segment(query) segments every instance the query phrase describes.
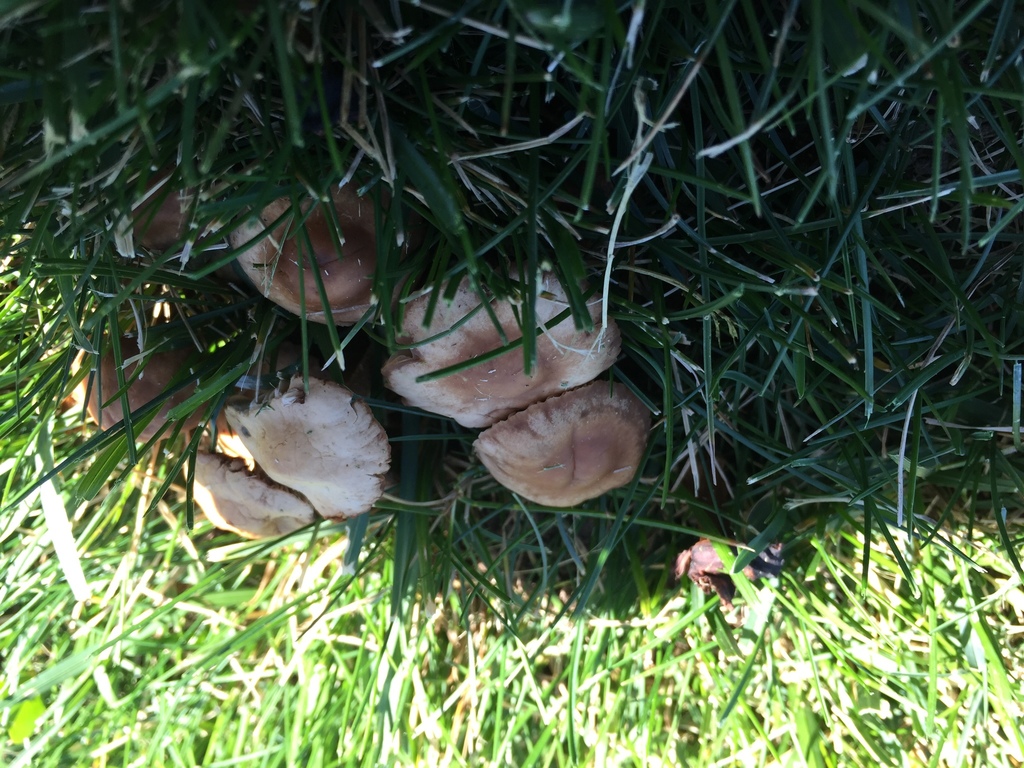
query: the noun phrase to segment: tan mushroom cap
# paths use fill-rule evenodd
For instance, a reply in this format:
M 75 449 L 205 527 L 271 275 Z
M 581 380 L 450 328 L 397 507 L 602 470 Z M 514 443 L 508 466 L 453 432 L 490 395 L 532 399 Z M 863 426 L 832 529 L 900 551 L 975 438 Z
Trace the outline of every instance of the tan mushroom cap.
M 620 352 L 620 333 L 613 320 L 600 336 L 600 300 L 593 300 L 588 307 L 596 329 L 592 332 L 578 331 L 571 315 L 549 330 L 537 333 L 537 363 L 529 377 L 524 371 L 522 349 L 513 349 L 500 356 L 439 379 L 418 383 L 417 378 L 504 346 L 489 314 L 480 307 L 480 300 L 466 278 L 450 303 L 438 298 L 429 326 L 423 326 L 431 295 L 422 295 L 407 304 L 401 344 L 413 344 L 443 333 L 476 309 L 476 313 L 452 332 L 393 356 L 382 369 L 386 384 L 410 405 L 453 418 L 465 427 L 482 429 L 533 403 L 590 381 L 612 365 Z M 568 307 L 566 296 L 554 275 L 548 273 L 541 280 L 536 305 L 537 326 L 544 326 Z M 509 342 L 522 337 L 514 305 L 509 300 L 494 301 L 490 304 Z
M 637 472 L 645 450 L 650 426 L 650 412 L 626 386 L 601 381 L 592 383 L 533 405 L 484 431 L 473 445 L 483 464 L 502 485 L 534 502 L 557 507 L 570 507 L 629 483 Z
M 269 225 L 288 212 L 292 204 L 291 197 L 279 198 L 264 208 L 260 214 L 233 231 L 229 237 L 232 248 L 239 248 L 254 240 L 251 246 L 238 255 L 237 264 L 262 294 L 283 308 L 298 315 L 304 310 L 307 320 L 327 324 L 332 316 L 335 324 L 355 323 L 373 304 L 372 289 L 376 258 L 375 206 L 371 199 L 359 197 L 350 186 L 332 190 L 341 244 L 340 253 L 332 236 L 332 224 L 322 205 L 308 198 L 300 203 L 302 215 L 316 206 L 303 223 L 309 242 L 298 226 L 301 218 L 289 214 L 267 237 L 261 237 Z M 322 279 L 331 313 L 326 311 L 321 300 L 313 263 Z M 303 266 L 301 278 L 305 298 L 300 297 L 300 254 Z M 309 245 L 313 251 L 314 262 L 310 260 Z
M 299 529 L 313 522 L 316 516 L 311 505 L 297 494 L 272 482 L 263 473 L 248 471 L 244 459 L 228 457 L 219 454 L 197 453 L 194 482 L 194 499 L 214 527 L 234 532 L 246 538 L 259 538 L 279 536 Z
M 142 371 L 137 374 L 138 362 L 128 363 L 124 368 L 124 380 L 128 384 L 127 397 L 130 410 L 134 412 L 162 394 L 181 374 L 193 354 L 192 349 L 178 349 L 164 352 L 156 352 L 146 355 Z M 102 429 L 107 429 L 122 421 L 123 417 L 121 398 L 116 396 L 119 390 L 115 360 L 112 350 L 108 350 L 100 362 L 99 383 L 93 378 L 86 407 L 90 419 Z M 167 420 L 167 415 L 170 410 L 193 394 L 193 388 L 186 386 L 165 401 L 157 413 L 138 436 L 139 440 L 148 441 Z M 139 354 L 136 340 L 123 337 L 120 341 L 123 361 Z M 184 419 L 183 431 L 197 427 L 203 415 L 198 411 Z M 83 392 L 89 380 L 88 376 L 78 388 Z
M 384 477 L 390 466 L 390 447 L 385 433 L 365 402 L 353 399 L 352 392 L 332 382 L 309 379 L 309 393 L 304 393 L 302 376 L 291 378 L 287 391 L 274 393 L 268 401 L 256 404 L 247 398 L 233 399 L 224 406 L 228 423 L 238 434 L 258 465 L 271 479 L 302 494 L 322 516 L 333 519 L 350 517 L 368 511 L 383 493 Z

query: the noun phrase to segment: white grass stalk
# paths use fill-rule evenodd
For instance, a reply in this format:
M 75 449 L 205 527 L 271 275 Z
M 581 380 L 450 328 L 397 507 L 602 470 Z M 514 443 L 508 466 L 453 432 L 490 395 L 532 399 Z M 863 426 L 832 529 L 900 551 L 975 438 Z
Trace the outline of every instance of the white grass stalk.
M 56 484 L 56 477 L 52 477 L 39 487 L 39 496 L 44 517 L 59 564 L 74 597 L 79 602 L 87 600 L 92 596 L 84 574 L 67 511 Z M 52 432 L 50 422 L 44 418 L 39 436 L 36 463 L 37 470 L 41 473 L 53 472 L 54 466 L 52 452 Z

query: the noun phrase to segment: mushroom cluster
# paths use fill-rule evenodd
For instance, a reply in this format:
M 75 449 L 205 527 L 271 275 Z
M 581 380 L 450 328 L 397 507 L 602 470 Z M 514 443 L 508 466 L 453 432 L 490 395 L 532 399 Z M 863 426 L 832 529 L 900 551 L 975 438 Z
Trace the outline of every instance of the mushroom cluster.
M 390 449 L 385 432 L 364 402 L 354 399 L 351 391 L 331 382 L 311 378 L 308 395 L 303 389 L 300 375 L 290 379 L 285 389 L 256 402 L 242 395 L 229 401 L 217 423 L 217 453 L 197 453 L 193 484 L 196 502 L 213 525 L 252 539 L 289 533 L 314 521 L 316 512 L 331 519 L 353 516 L 369 510 L 383 492 L 384 476 L 390 465 Z M 96 371 L 79 383 L 71 399 L 84 407 L 90 420 L 105 430 L 124 421 L 123 397 L 134 414 L 156 400 L 186 371 L 192 352 L 186 349 L 146 353 L 144 363 L 133 338 L 120 338 L 124 389 L 119 388 L 113 349 L 102 356 Z M 186 386 L 166 399 L 135 437 L 139 440 L 150 441 L 167 422 L 169 411 L 193 393 Z M 203 414 L 199 410 L 181 421 L 183 430 L 198 428 Z M 285 359 L 294 351 L 284 348 Z
M 564 288 L 552 273 L 542 273 L 534 287 L 537 294 L 483 299 L 467 277 L 445 291 L 451 298 L 435 297 L 427 290 L 406 304 L 398 341 L 402 348 L 382 368 L 384 383 L 408 404 L 449 417 L 468 428 L 483 429 L 473 448 L 498 482 L 533 502 L 560 507 L 573 506 L 631 481 L 641 465 L 650 427 L 650 412 L 625 385 L 593 381 L 616 362 L 622 342 L 614 319 L 603 325 L 599 299 L 588 303 L 591 331 L 576 326 Z M 194 476 L 197 502 L 214 524 L 252 538 L 297 530 L 316 518 L 343 519 L 368 511 L 381 495 L 391 456 L 386 434 L 366 405 L 341 386 L 327 381 L 293 379 L 264 400 L 233 399 L 226 404 L 224 432 L 232 435 L 236 447 L 198 456 Z M 317 323 L 354 324 L 378 301 L 373 293 L 378 249 L 375 206 L 348 187 L 332 189 L 329 199 L 281 197 L 255 212 L 228 236 L 238 254 L 236 268 L 263 295 L 290 312 Z M 151 193 L 133 213 L 136 240 L 149 251 L 166 250 L 185 236 L 194 192 L 167 190 L 173 173 L 160 173 Z M 89 406 L 97 422 L 119 420 L 121 402 L 108 387 L 117 380 L 111 364 L 104 361 L 104 387 Z M 521 307 L 527 297 L 534 310 L 536 333 L 535 363 L 527 373 L 519 340 L 523 335 Z M 145 403 L 166 385 L 154 355 L 140 381 L 154 386 L 137 396 Z M 172 397 L 140 437 L 152 437 L 168 410 L 188 394 Z M 184 353 L 167 357 L 167 367 L 177 373 Z M 135 390 L 128 390 L 130 407 L 137 408 Z
M 268 398 L 255 400 L 242 396 L 230 399 L 223 410 L 230 433 L 227 441 L 241 457 L 235 458 L 222 454 L 200 454 L 197 458 L 195 481 L 197 503 L 214 525 L 254 538 L 289 532 L 313 522 L 315 512 L 328 519 L 344 519 L 369 511 L 384 491 L 384 478 L 390 466 L 390 448 L 387 436 L 367 405 L 346 388 L 329 381 L 310 379 L 308 391 L 304 390 L 302 376 L 294 376 L 283 390 L 275 390 Z
M 248 537 L 278 535 L 310 523 L 317 512 L 331 520 L 365 513 L 381 495 L 391 456 L 386 434 L 363 401 L 354 400 L 351 392 L 333 383 L 313 380 L 305 392 L 300 379 L 293 379 L 280 391 L 256 403 L 243 399 L 227 403 L 216 454 L 198 454 L 194 476 L 195 499 L 213 524 Z M 292 313 L 320 323 L 352 324 L 376 302 L 372 294 L 377 249 L 374 204 L 347 187 L 333 189 L 326 204 L 308 197 L 275 199 L 229 235 L 232 247 L 240 250 L 234 275 L 241 273 L 265 296 Z M 131 214 L 135 244 L 153 253 L 165 252 L 185 237 L 196 192 L 175 182 L 174 168 L 159 170 Z M 128 406 L 133 412 L 161 394 L 181 371 L 189 352 L 151 354 L 140 373 L 125 365 Z M 123 419 L 121 396 L 112 353 L 99 363 L 102 387 L 94 386 L 86 407 L 92 420 L 105 428 Z M 149 440 L 165 422 L 167 412 L 191 394 L 190 389 L 171 397 L 137 437 Z M 203 414 L 197 413 L 185 420 L 185 429 L 197 427 Z M 320 301 L 322 285 L 328 303 Z
M 602 329 L 598 302 L 589 305 L 594 331 L 578 330 L 571 316 L 554 324 L 554 319 L 568 308 L 567 295 L 551 273 L 542 276 L 535 301 L 538 332 L 536 369 L 527 375 L 519 348 L 491 356 L 504 346 L 502 335 L 511 342 L 522 336 L 516 305 L 508 300 L 492 300 L 486 308 L 467 280 L 462 280 L 450 301 L 437 300 L 429 324 L 425 319 L 432 296 L 423 294 L 407 304 L 400 342 L 409 348 L 393 356 L 383 367 L 384 382 L 410 405 L 453 418 L 465 427 L 487 428 L 473 445 L 481 460 L 500 483 L 534 502 L 562 507 L 572 506 L 630 482 L 639 468 L 650 428 L 650 413 L 627 387 L 591 381 L 614 363 L 620 350 L 620 334 L 612 319 Z M 421 377 L 482 356 L 488 359 L 439 378 L 418 381 Z

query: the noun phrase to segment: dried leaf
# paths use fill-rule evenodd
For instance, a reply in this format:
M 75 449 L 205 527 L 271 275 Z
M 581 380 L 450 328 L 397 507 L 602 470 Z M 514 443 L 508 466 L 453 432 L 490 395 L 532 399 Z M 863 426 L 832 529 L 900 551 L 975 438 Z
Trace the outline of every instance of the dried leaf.
M 730 608 L 735 594 L 735 586 L 712 542 L 707 539 L 701 539 L 678 556 L 676 564 L 676 576 L 681 579 L 685 574 L 707 594 L 716 593 L 726 608 Z M 778 576 L 784 563 L 781 553 L 782 543 L 773 543 L 742 570 L 744 575 L 751 580 L 762 578 Z M 737 548 L 731 547 L 734 554 Z

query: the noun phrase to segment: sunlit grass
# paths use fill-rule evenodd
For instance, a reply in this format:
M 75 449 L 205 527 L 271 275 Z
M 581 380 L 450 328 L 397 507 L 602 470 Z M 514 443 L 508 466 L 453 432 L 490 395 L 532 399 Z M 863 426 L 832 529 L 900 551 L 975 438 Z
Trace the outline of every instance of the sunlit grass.
M 649 613 L 594 611 L 578 619 L 553 620 L 560 606 L 557 596 L 544 597 L 513 629 L 454 584 L 443 595 L 419 597 L 397 621 L 388 599 L 391 567 L 383 540 L 354 578 L 342 565 L 347 542 L 332 530 L 263 552 L 226 552 L 211 560 L 223 538 L 200 527 L 187 539 L 168 505 L 146 521 L 136 515 L 143 499 L 134 494 L 119 505 L 125 526 L 86 559 L 94 599 L 75 604 L 54 560 L 37 560 L 38 536 L 24 536 L 10 552 L 29 555 L 5 568 L 17 588 L 2 587 L 6 643 L 5 686 L 19 690 L 18 704 L 4 711 L 8 739 L 34 734 L 24 747 L 7 746 L 9 765 L 114 764 L 206 764 L 241 758 L 253 765 L 418 764 L 688 764 L 861 764 L 1012 765 L 1022 754 L 1019 650 L 1024 616 L 1020 581 L 985 530 L 959 555 L 946 546 L 909 547 L 919 583 L 910 586 L 885 545 L 872 545 L 866 579 L 858 561 L 865 542 L 855 531 L 821 531 L 792 547 L 790 568 L 778 583 L 739 586 L 743 601 L 727 614 L 693 588 L 655 594 Z M 44 614 L 66 630 L 56 636 L 37 625 Z

